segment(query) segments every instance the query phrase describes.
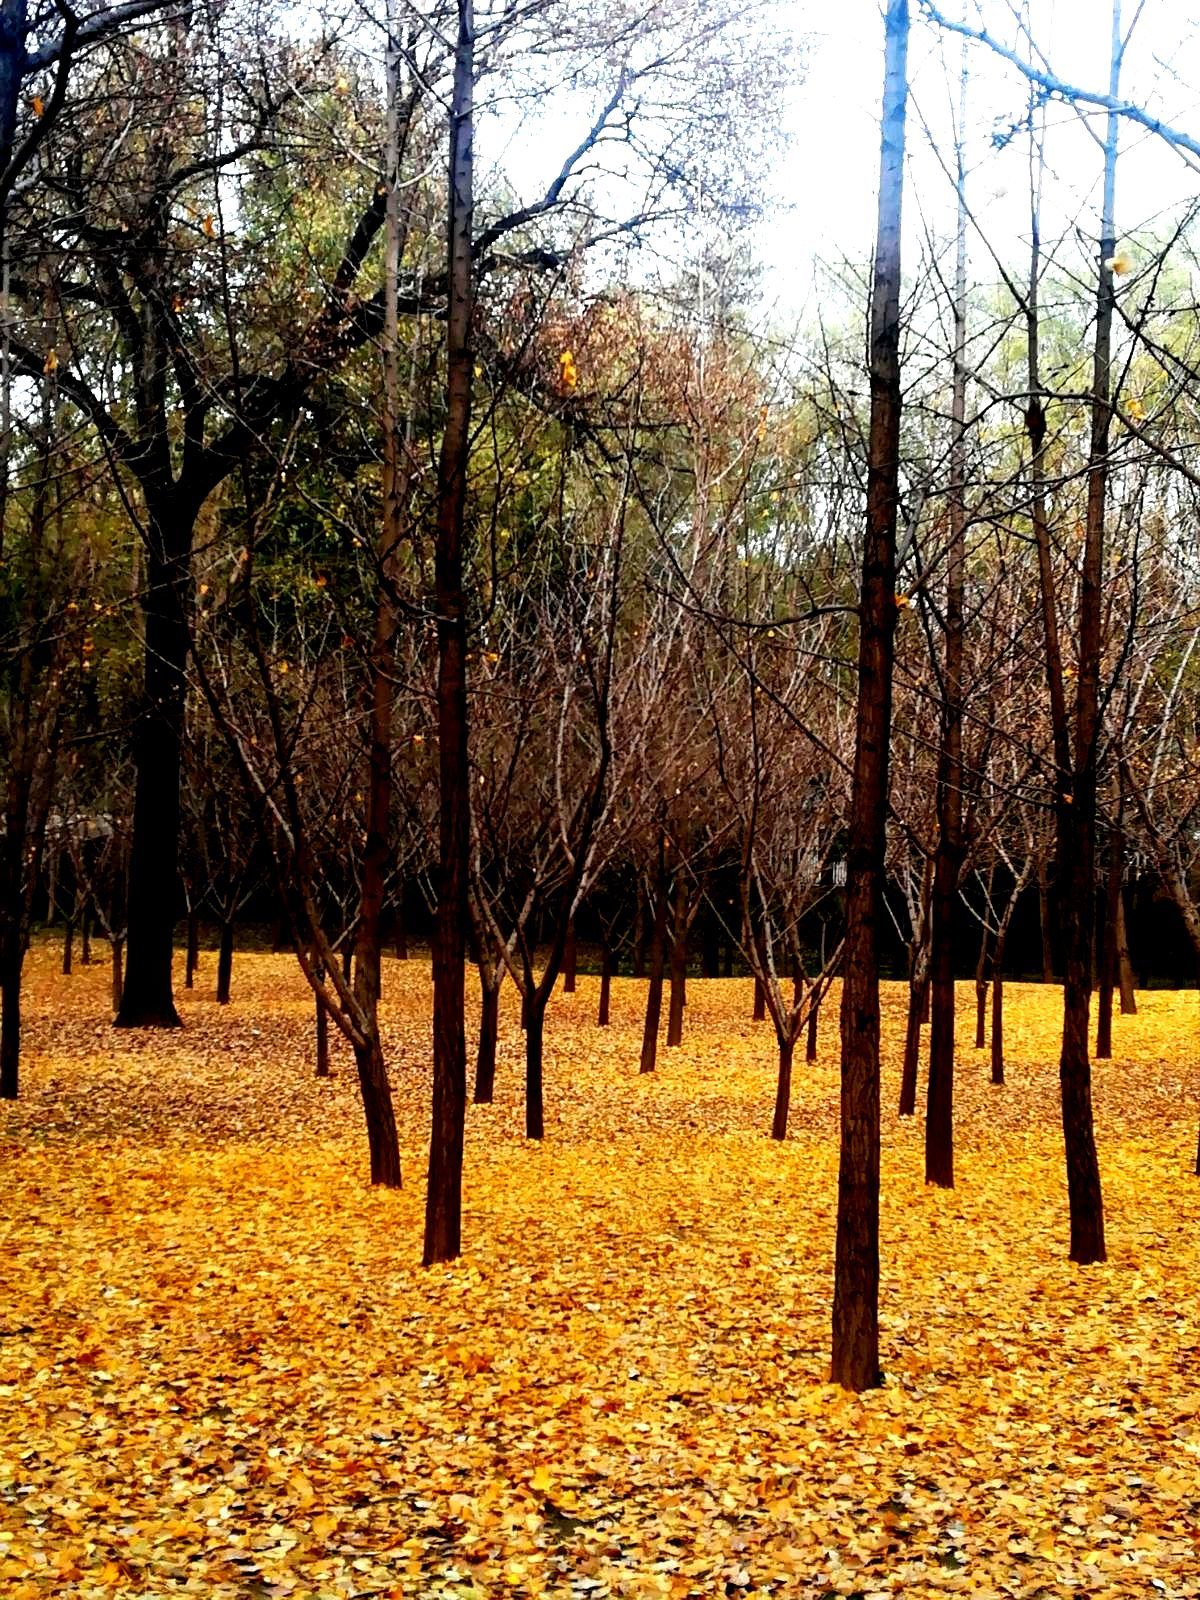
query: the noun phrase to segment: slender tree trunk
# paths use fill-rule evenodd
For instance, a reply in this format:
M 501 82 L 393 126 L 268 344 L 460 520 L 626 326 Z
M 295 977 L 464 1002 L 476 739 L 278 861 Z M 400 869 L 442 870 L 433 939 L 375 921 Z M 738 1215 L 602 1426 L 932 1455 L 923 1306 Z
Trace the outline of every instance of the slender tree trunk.
M 540 1141 L 544 1134 L 543 1042 L 544 1038 L 545 1004 L 535 996 L 529 1007 L 526 1032 L 526 1137 Z
M 1117 924 L 1123 866 L 1123 849 L 1115 838 L 1110 844 L 1105 886 L 1104 915 L 1100 932 L 1099 987 L 1097 1013 L 1096 1059 L 1112 1059 L 1112 1024 L 1114 991 L 1117 983 Z
M 611 983 L 613 972 L 613 954 L 607 939 L 605 939 L 602 950 L 602 964 L 597 1024 L 601 1027 L 610 1026 Z
M 992 990 L 991 1063 L 991 1080 L 993 1084 L 1003 1085 L 1005 1081 L 1003 1017 L 1004 980 L 999 965 L 1002 952 L 998 945 L 996 955 L 996 964 L 993 977 Z
M 9 956 L 0 975 L 0 1099 L 17 1100 L 19 1092 L 19 1079 L 21 1024 L 20 1014 L 22 962 Z
M 80 958 L 82 966 L 88 966 L 92 964 L 91 935 L 92 921 L 90 903 L 85 901 L 82 909 L 80 921 L 81 939 L 81 951 Z
M 426 1264 L 454 1259 L 461 1251 L 461 1186 L 466 1094 L 466 1051 L 464 1005 L 464 961 L 469 909 L 469 790 L 466 593 L 463 543 L 472 400 L 474 279 L 472 266 L 474 29 L 473 0 L 458 0 L 456 44 L 451 98 L 448 191 L 448 279 L 446 412 L 439 465 L 435 552 L 435 589 L 438 647 L 437 707 L 439 736 L 439 891 L 434 936 L 434 1088 L 423 1259 Z
M 64 930 L 62 952 L 61 970 L 63 975 L 72 975 L 73 969 L 73 953 L 75 924 L 73 914 L 64 919 Z
M 375 1037 L 354 1046 L 354 1053 L 367 1129 L 371 1184 L 392 1188 L 401 1187 L 401 1170 L 398 1140 L 390 1088 L 379 1039 Z
M 818 1034 L 820 1003 L 818 999 L 814 998 L 807 1020 L 806 1051 L 806 1061 L 810 1063 L 815 1062 L 818 1057 Z
M 321 994 L 315 994 L 315 1076 L 319 1078 L 327 1078 L 331 1075 L 329 1049 L 329 1026 L 328 1011 Z
M 577 961 L 577 937 L 574 917 L 569 920 L 564 954 L 563 971 L 563 993 L 568 994 L 576 993 Z
M 957 234 L 949 503 L 950 531 L 944 625 L 945 644 L 941 738 L 937 783 L 938 836 L 931 904 L 930 943 L 931 1016 L 925 1136 L 926 1182 L 945 1188 L 954 1185 L 953 1110 L 955 1054 L 955 925 L 958 882 L 965 851 L 963 831 L 963 764 L 962 753 L 965 545 L 965 474 L 967 238 L 964 149 L 968 74 L 964 41 L 956 148 L 957 170 Z
M 194 976 L 199 964 L 199 918 L 197 909 L 193 907 L 188 909 L 186 935 L 185 982 L 185 989 L 191 990 L 194 986 Z
M 499 1020 L 500 983 L 490 983 L 481 969 L 481 1015 L 477 1049 L 474 1091 L 475 1104 L 493 1104 Z
M 794 1046 L 794 1038 L 789 1035 L 778 1039 L 778 1067 L 777 1086 L 771 1135 L 774 1140 L 786 1139 L 789 1110 Z
M 986 1048 L 986 1030 L 987 998 L 989 982 L 988 975 L 988 949 L 989 933 L 985 922 L 982 931 L 975 973 L 976 1015 L 975 1047 L 978 1051 Z M 989 887 L 992 880 L 989 875 Z
M 1137 1015 L 1137 1006 L 1133 972 L 1128 946 L 1124 891 L 1118 891 L 1116 915 L 1116 937 L 1120 1002 L 1121 1015 Z
M 186 664 L 189 647 L 188 601 L 187 596 L 194 510 L 178 505 L 151 506 L 147 534 L 146 587 L 142 603 L 145 627 L 143 700 L 133 728 L 136 772 L 127 929 L 128 955 L 122 1002 L 114 1024 L 119 1027 L 180 1027 L 172 990 L 172 946 L 178 894 L 177 862 L 180 809 L 180 777 Z
M 119 1013 L 123 991 L 123 973 L 124 939 L 115 936 L 110 942 L 111 954 L 111 998 L 114 1017 Z
M 831 1376 L 840 1386 L 856 1392 L 880 1384 L 879 1329 L 880 1022 L 878 940 L 882 921 L 896 598 L 896 536 L 901 398 L 900 363 L 900 253 L 909 16 L 907 0 L 888 0 L 877 235 L 871 325 L 871 409 L 868 452 L 867 521 L 860 592 L 857 715 L 847 858 L 846 930 L 843 944 L 841 1024 L 841 1111 Z
M 225 917 L 221 919 L 219 940 L 216 987 L 216 1002 L 223 1005 L 229 1004 L 231 999 L 231 983 L 234 948 L 234 925 L 231 918 Z
M 752 1020 L 756 1022 L 764 1021 L 766 1017 L 766 993 L 765 986 L 761 978 L 756 975 L 754 979 L 754 991 Z
M 668 897 L 665 875 L 660 875 L 650 943 L 650 968 L 640 1065 L 640 1072 L 645 1073 L 654 1071 L 656 1066 L 658 1037 L 662 1006 Z
M 688 892 L 683 873 L 679 872 L 675 891 L 674 922 L 670 962 L 670 991 L 668 1015 L 667 1047 L 675 1047 L 681 1044 L 686 993 L 687 929 L 687 908 Z
M 921 1045 L 921 1025 L 929 984 L 928 972 L 921 970 L 910 979 L 902 1076 L 898 1115 L 911 1116 L 915 1114 Z
M 1050 894 L 1047 868 L 1044 860 L 1039 860 L 1037 869 L 1042 969 L 1042 981 L 1051 985 L 1055 980 L 1050 909 Z

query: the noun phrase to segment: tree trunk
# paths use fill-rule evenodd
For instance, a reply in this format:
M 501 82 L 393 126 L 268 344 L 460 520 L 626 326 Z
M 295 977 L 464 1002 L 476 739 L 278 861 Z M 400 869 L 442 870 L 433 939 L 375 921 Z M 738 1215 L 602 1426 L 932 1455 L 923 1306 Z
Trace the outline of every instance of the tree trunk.
M 535 998 L 529 1008 L 526 1033 L 526 1137 L 541 1141 L 544 1132 L 543 1049 L 545 1004 Z
M 752 1020 L 756 1022 L 764 1021 L 766 1017 L 766 993 L 765 986 L 761 978 L 756 975 L 754 981 L 754 992 Z
M 1105 879 L 1104 913 L 1100 930 L 1100 959 L 1096 1054 L 1096 1059 L 1112 1059 L 1112 1023 L 1114 990 L 1118 979 L 1118 924 L 1123 868 L 1124 846 L 1122 830 L 1119 821 L 1109 842 L 1107 869 Z
M 928 973 L 921 973 L 910 980 L 901 1088 L 898 1115 L 911 1116 L 915 1114 L 921 1044 L 922 1017 L 929 986 Z
M 1117 893 L 1116 932 L 1120 1010 L 1122 1015 L 1137 1015 L 1137 1006 L 1133 974 L 1128 945 L 1124 890 Z
M 466 595 L 463 542 L 472 399 L 474 278 L 472 265 L 474 28 L 472 0 L 459 0 L 450 113 L 447 236 L 448 277 L 446 410 L 439 463 L 435 548 L 435 589 L 438 649 L 437 706 L 439 741 L 439 889 L 434 935 L 434 1083 L 423 1263 L 454 1260 L 461 1252 L 461 1186 L 466 1094 L 466 1051 L 464 1001 L 466 935 L 469 917 L 469 788 Z
M 372 1184 L 392 1188 L 401 1188 L 401 1170 L 398 1141 L 390 1087 L 379 1041 L 377 1036 L 353 1047 L 367 1129 Z
M 111 954 L 111 1000 L 114 1017 L 119 1014 L 123 991 L 123 969 L 124 939 L 117 937 L 110 940 Z
M 806 1054 L 806 1061 L 810 1063 L 815 1062 L 818 1057 L 818 1024 L 820 1005 L 820 1001 L 814 1000 L 807 1021 Z
M 17 1100 L 19 1091 L 19 1076 L 21 1025 L 20 1011 L 22 962 L 11 958 L 6 961 L 4 970 L 0 977 L 0 1099 Z
M 573 917 L 569 920 L 563 962 L 563 994 L 572 994 L 576 992 L 577 961 L 577 940 L 575 922 Z
M 606 938 L 602 951 L 602 964 L 597 1024 L 601 1027 L 610 1026 L 611 981 L 613 974 L 613 953 Z
M 991 1066 L 991 1082 L 996 1085 L 1003 1085 L 1005 1081 L 1003 1024 L 1003 1003 L 1004 981 L 999 967 L 1000 953 L 998 948 L 992 986 Z
M 931 1009 L 925 1138 L 926 1182 L 942 1187 L 954 1186 L 953 1111 L 955 1057 L 955 918 L 958 883 L 965 850 L 962 821 L 964 768 L 962 754 L 965 549 L 965 418 L 967 375 L 965 361 L 967 281 L 966 247 L 967 225 L 964 154 L 967 74 L 964 56 L 956 144 L 957 231 L 949 500 L 950 537 L 948 546 L 944 631 L 943 699 L 936 797 L 938 832 L 930 910 L 930 977 Z
M 673 936 L 670 959 L 670 991 L 668 1015 L 667 1047 L 675 1047 L 681 1045 L 686 991 L 687 931 L 687 906 L 688 892 L 682 870 L 678 877 L 675 895 Z
M 1050 913 L 1050 892 L 1045 860 L 1039 860 L 1037 871 L 1042 968 L 1042 981 L 1049 984 L 1055 981 Z
M 197 909 L 193 907 L 188 910 L 186 934 L 185 989 L 191 990 L 194 986 L 194 976 L 199 964 L 199 918 Z
M 779 1038 L 778 1049 L 779 1055 L 777 1085 L 771 1135 L 773 1139 L 782 1140 L 786 1138 L 789 1111 L 794 1041 L 793 1037 Z
M 986 1032 L 987 1002 L 989 981 L 986 976 L 977 975 L 975 982 L 976 1006 L 975 1049 L 980 1050 L 986 1048 L 987 1042 Z
M 499 1019 L 500 984 L 489 984 L 481 970 L 481 1015 L 478 1039 L 474 1088 L 474 1103 L 479 1104 L 493 1104 Z
M 888 0 L 877 233 L 871 319 L 871 404 L 868 455 L 867 514 L 860 593 L 856 731 L 847 855 L 846 927 L 842 958 L 840 1135 L 831 1378 L 847 1390 L 860 1391 L 880 1384 L 878 1303 L 879 1271 L 880 1081 L 879 931 L 884 919 L 885 836 L 896 609 L 896 534 L 901 398 L 900 361 L 900 254 L 909 17 L 907 0 Z
M 319 1078 L 328 1078 L 331 1074 L 330 1069 L 328 1011 L 322 996 L 318 993 L 315 997 L 315 1045 L 316 1051 L 315 1076 Z
M 73 950 L 75 922 L 72 914 L 64 920 L 64 928 L 61 969 L 63 975 L 72 975 L 73 969 Z
M 640 1065 L 640 1073 L 654 1072 L 656 1066 L 658 1034 L 661 1017 L 667 917 L 667 885 L 664 877 L 660 876 L 650 943 L 650 968 Z
M 232 919 L 223 918 L 220 927 L 216 989 L 216 999 L 218 1004 L 229 1004 L 231 997 L 231 981 L 234 950 L 234 927 Z
M 81 938 L 81 951 L 80 958 L 82 966 L 90 966 L 92 959 L 91 940 L 92 920 L 90 903 L 85 902 L 82 911 L 80 920 Z
M 129 881 L 126 972 L 121 1005 L 114 1023 L 119 1027 L 180 1027 L 172 990 L 173 933 L 178 897 L 177 867 L 180 808 L 180 777 L 186 665 L 189 647 L 187 591 L 194 513 L 184 506 L 151 507 L 147 532 L 146 587 L 142 603 L 145 623 L 143 700 L 134 725 L 136 779 Z

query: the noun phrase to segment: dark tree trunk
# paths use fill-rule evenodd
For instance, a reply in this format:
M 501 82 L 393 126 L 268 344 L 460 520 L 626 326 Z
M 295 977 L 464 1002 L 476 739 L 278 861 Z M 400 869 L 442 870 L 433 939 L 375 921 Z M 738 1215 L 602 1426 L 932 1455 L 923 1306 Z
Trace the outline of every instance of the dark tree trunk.
M 544 1134 L 543 1042 L 544 1036 L 545 1004 L 535 997 L 529 1008 L 526 1032 L 526 1134 L 529 1139 L 541 1140 Z
M 818 1057 L 818 1034 L 820 1001 L 814 998 L 807 1022 L 806 1051 L 806 1061 L 810 1063 L 815 1062 Z
M 664 973 L 668 899 L 665 876 L 660 876 L 658 885 L 650 944 L 650 968 L 640 1065 L 640 1072 L 645 1073 L 654 1071 L 656 1066 L 658 1037 L 661 1015 Z
M 1042 978 L 1044 983 L 1053 983 L 1055 979 L 1050 908 L 1050 892 L 1046 865 L 1044 860 L 1038 862 L 1038 889 L 1042 966 Z
M 481 971 L 481 1014 L 477 1050 L 473 1101 L 477 1104 L 493 1104 L 499 1019 L 500 984 L 490 984 Z
M 234 946 L 234 925 L 232 919 L 225 918 L 221 920 L 220 930 L 217 969 L 216 998 L 218 1004 L 229 1004 L 231 997 L 231 983 Z
M 75 924 L 73 916 L 68 916 L 64 922 L 64 930 L 61 969 L 63 975 L 72 975 L 73 969 L 73 953 Z
M 929 989 L 928 973 L 923 973 L 910 980 L 901 1087 L 898 1115 L 911 1116 L 915 1114 L 921 1045 L 921 1033 L 922 1017 Z
M 597 1025 L 605 1028 L 610 1025 L 611 983 L 613 972 L 613 955 L 609 942 L 605 940 L 602 951 L 602 962 Z
M 114 1017 L 119 1013 L 123 990 L 123 971 L 124 939 L 115 937 L 110 943 L 111 947 L 111 1000 Z
M 317 994 L 315 998 L 315 1077 L 326 1078 L 330 1076 L 329 1038 L 328 1010 L 321 995 Z
M 194 986 L 194 977 L 199 965 L 199 920 L 198 911 L 194 907 L 189 909 L 187 917 L 186 937 L 185 988 L 191 990 Z
M 372 1184 L 393 1188 L 401 1187 L 401 1171 L 398 1140 L 390 1088 L 378 1037 L 354 1046 L 354 1053 L 367 1129 Z
M 761 978 L 756 975 L 754 981 L 754 991 L 752 1020 L 756 1022 L 764 1021 L 766 1017 L 766 993 L 765 986 Z
M 1105 883 L 1104 913 L 1100 930 L 1100 962 L 1096 1054 L 1096 1059 L 1112 1059 L 1112 1024 L 1114 991 L 1118 977 L 1118 923 L 1123 867 L 1123 840 L 1119 824 L 1110 842 Z
M 998 947 L 996 954 L 996 961 L 992 987 L 991 1066 L 991 1082 L 996 1085 L 1003 1085 L 1005 1080 L 1003 1020 L 1003 1005 L 1004 981 L 1000 968 L 1001 951 Z
M 574 918 L 570 918 L 568 926 L 563 962 L 563 993 L 572 994 L 576 992 L 577 963 L 577 938 Z
M 472 263 L 474 27 L 472 0 L 459 0 L 450 117 L 447 240 L 448 279 L 446 412 L 439 463 L 435 551 L 435 586 L 438 650 L 437 708 L 439 737 L 439 890 L 434 935 L 434 1083 L 423 1261 L 427 1264 L 455 1259 L 461 1251 L 461 1185 L 466 1096 L 466 1049 L 464 1003 L 466 934 L 469 918 L 469 789 L 466 592 L 463 542 L 472 401 L 474 280 Z
M 880 1384 L 879 1331 L 880 1021 L 878 939 L 884 916 L 885 837 L 896 607 L 896 534 L 901 398 L 900 362 L 900 219 L 903 178 L 909 17 L 907 0 L 888 0 L 877 235 L 871 317 L 871 407 L 868 452 L 867 515 L 860 593 L 856 732 L 847 853 L 846 927 L 842 961 L 840 1138 L 831 1378 L 847 1390 L 860 1391 Z
M 1124 892 L 1120 891 L 1117 899 L 1116 930 L 1120 1010 L 1122 1015 L 1137 1015 L 1137 1006 L 1133 973 L 1127 941 L 1127 930 Z
M 21 990 L 21 961 L 9 958 L 0 977 L 0 1099 L 18 1099 L 21 1026 L 20 1010 Z
M 790 1100 L 794 1039 L 789 1036 L 779 1039 L 778 1050 L 779 1056 L 776 1094 L 771 1135 L 774 1140 L 786 1139 Z
M 146 589 L 143 599 L 145 630 L 143 700 L 134 725 L 136 777 L 129 883 L 126 972 L 121 1006 L 114 1023 L 119 1027 L 179 1027 L 172 989 L 172 947 L 178 895 L 177 864 L 180 805 L 180 776 L 186 664 L 189 646 L 187 591 L 194 510 L 174 506 L 151 509 L 147 534 Z
M 687 931 L 687 884 L 681 871 L 676 884 L 673 934 L 670 959 L 670 992 L 668 1014 L 667 1047 L 676 1047 L 681 1044 L 686 993 Z
M 980 1050 L 986 1048 L 987 1041 L 986 1034 L 987 1001 L 989 985 L 988 977 L 977 976 L 975 983 L 976 1006 L 975 1049 Z
M 80 923 L 81 933 L 81 950 L 80 959 L 82 965 L 89 966 L 92 962 L 91 938 L 92 922 L 90 903 L 85 902 L 81 915 Z

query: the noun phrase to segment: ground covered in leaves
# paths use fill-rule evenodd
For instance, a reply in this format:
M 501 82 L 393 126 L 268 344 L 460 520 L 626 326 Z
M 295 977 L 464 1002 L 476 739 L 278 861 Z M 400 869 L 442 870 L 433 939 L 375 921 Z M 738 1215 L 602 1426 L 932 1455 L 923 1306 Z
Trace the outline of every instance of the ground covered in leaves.
M 1200 1595 L 1200 1179 L 1195 1178 L 1197 995 L 1144 994 L 1139 1017 L 1118 1020 L 1114 1061 L 1098 1065 L 1096 1101 L 1111 1250 L 1107 1266 L 1078 1270 L 1065 1261 L 1065 1200 L 1055 1072 L 1058 992 L 1012 986 L 1008 1087 L 991 1088 L 962 995 L 956 1192 L 925 1190 L 919 1124 L 896 1120 L 902 991 L 887 992 L 883 1245 L 884 1388 L 856 1399 L 826 1385 L 836 1171 L 836 1041 L 831 1010 L 817 1065 L 797 1068 L 791 1135 L 782 1148 L 767 1139 L 775 1062 L 768 1024 L 751 1024 L 748 983 L 691 983 L 686 1038 L 648 1079 L 636 1074 L 642 984 L 618 982 L 611 1030 L 594 1029 L 596 979 L 554 1002 L 547 1033 L 547 1141 L 523 1140 L 516 1016 L 506 1009 L 496 1105 L 469 1111 L 464 1260 L 450 1268 L 419 1269 L 428 1063 L 429 973 L 417 962 L 385 969 L 387 1033 L 406 1162 L 403 1193 L 371 1192 L 351 1063 L 342 1047 L 331 1083 L 311 1077 L 311 1005 L 289 957 L 238 957 L 232 1007 L 212 1003 L 209 956 L 177 1036 L 113 1033 L 101 967 L 61 978 L 47 948 L 31 957 L 25 1098 L 0 1108 L 0 1588 L 12 1600 L 47 1596 L 567 1596 Z

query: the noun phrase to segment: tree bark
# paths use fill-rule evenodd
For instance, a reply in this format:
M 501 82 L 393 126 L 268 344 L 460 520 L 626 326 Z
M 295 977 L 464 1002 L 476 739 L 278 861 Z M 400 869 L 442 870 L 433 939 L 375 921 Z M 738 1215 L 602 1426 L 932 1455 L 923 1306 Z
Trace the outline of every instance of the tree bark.
M 921 1025 L 929 984 L 928 972 L 922 972 L 910 981 L 901 1087 L 898 1115 L 911 1116 L 915 1114 L 921 1044 Z
M 603 1027 L 610 1026 L 611 983 L 613 972 L 613 954 L 607 938 L 603 944 L 597 1025 Z
M 779 1037 L 778 1046 L 779 1057 L 776 1094 L 771 1135 L 773 1139 L 782 1140 L 786 1138 L 790 1101 L 794 1039 L 789 1036 Z
M 806 1050 L 806 1061 L 810 1063 L 815 1062 L 818 1057 L 818 1034 L 820 1002 L 814 999 L 807 1021 Z
M 681 1044 L 686 993 L 687 929 L 687 910 L 688 892 L 685 878 L 682 869 L 678 874 L 675 892 L 673 936 L 670 959 L 670 990 L 668 1014 L 667 1047 L 676 1047 Z
M 540 1141 L 544 1134 L 544 1091 L 543 1050 L 545 1007 L 543 1002 L 535 998 L 529 1007 L 525 1039 L 526 1047 L 526 1137 Z
M 229 1005 L 231 998 L 231 981 L 234 950 L 234 925 L 232 919 L 223 918 L 220 927 L 216 987 L 216 999 L 218 1004 Z
M 761 978 L 756 975 L 754 981 L 754 991 L 752 1020 L 756 1022 L 764 1021 L 766 1017 L 766 990 Z
M 177 912 L 181 758 L 186 668 L 189 646 L 187 587 L 195 512 L 168 502 L 148 508 L 146 587 L 142 603 L 144 619 L 144 694 L 134 727 L 136 777 L 129 882 L 126 975 L 115 1027 L 180 1027 L 172 990 L 173 931 Z
M 660 875 L 657 892 L 650 944 L 650 968 L 640 1065 L 640 1072 L 647 1073 L 655 1070 L 659 1027 L 661 1018 L 668 900 L 665 875 Z
M 469 789 L 466 602 L 463 546 L 473 380 L 472 326 L 475 288 L 472 262 L 474 90 L 474 21 L 472 0 L 458 0 L 450 122 L 447 225 L 448 290 L 446 412 L 439 463 L 435 553 L 435 591 L 438 647 L 437 710 L 439 737 L 439 889 L 434 935 L 434 1084 L 423 1258 L 425 1265 L 455 1259 L 461 1251 L 461 1184 L 466 1095 L 466 1054 L 464 992 L 469 879 Z
M 64 921 L 64 929 L 62 951 L 61 971 L 64 976 L 72 975 L 73 969 L 73 956 L 75 924 L 73 915 L 67 917 Z
M 481 970 L 481 1014 L 477 1048 L 474 1090 L 474 1103 L 479 1104 L 493 1104 L 499 1019 L 500 984 L 489 983 Z
M 115 937 L 110 941 L 111 951 L 111 1000 L 114 1017 L 119 1013 L 123 991 L 123 970 L 124 942 L 123 938 Z
M 576 992 L 577 963 L 577 938 L 574 918 L 570 918 L 568 926 L 563 965 L 563 993 L 572 994 Z
M 1042 981 L 1051 985 L 1055 980 L 1050 912 L 1050 891 L 1045 860 L 1039 860 L 1037 871 L 1042 969 Z
M 1120 1007 L 1121 1015 L 1137 1015 L 1137 1005 L 1133 972 L 1127 940 L 1127 928 L 1124 891 L 1118 892 L 1116 916 L 1116 935 Z
M 354 1044 L 354 1053 L 367 1129 L 371 1184 L 393 1188 L 401 1188 L 401 1170 L 398 1140 L 390 1087 L 378 1037 Z
M 322 997 L 318 992 L 315 996 L 315 1076 L 319 1078 L 328 1078 L 331 1074 L 330 1068 L 328 1012 Z
M 909 20 L 907 0 L 888 0 L 885 23 L 885 62 L 877 236 L 871 318 L 871 408 L 868 451 L 867 520 L 860 593 L 857 716 L 847 856 L 846 930 L 843 945 L 841 1023 L 841 1108 L 831 1378 L 845 1388 L 857 1392 L 880 1384 L 878 1304 L 879 1274 L 880 1081 L 878 937 L 882 921 L 896 598 L 896 540 L 901 398 L 899 350 L 901 225 Z
M 991 1082 L 996 1085 L 1003 1085 L 1005 1081 L 1003 1021 L 1003 1003 L 1004 981 L 1000 968 L 1002 952 L 998 946 L 996 953 L 992 987 L 991 1066 Z

